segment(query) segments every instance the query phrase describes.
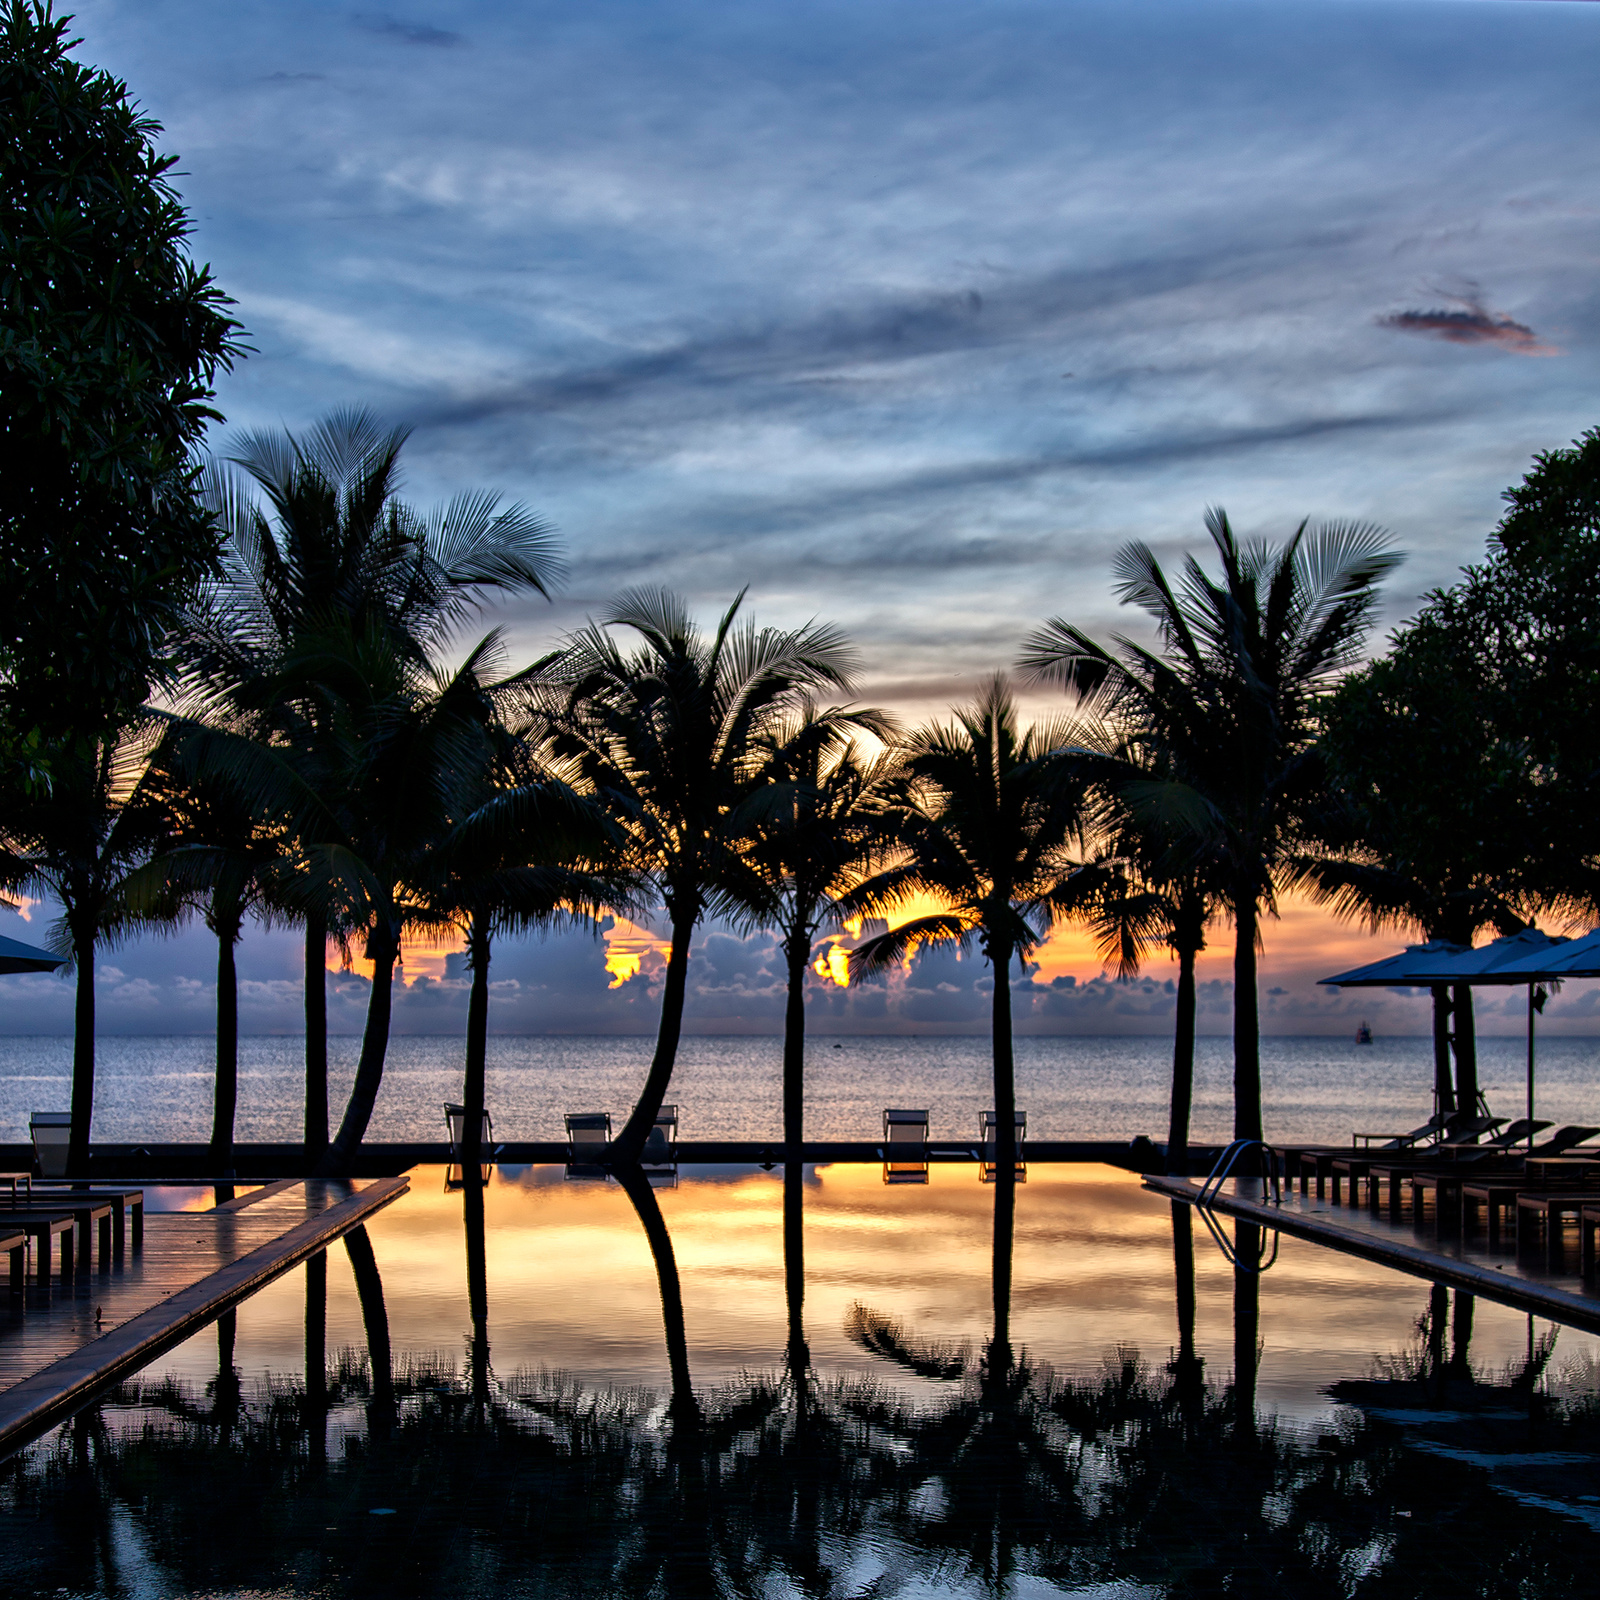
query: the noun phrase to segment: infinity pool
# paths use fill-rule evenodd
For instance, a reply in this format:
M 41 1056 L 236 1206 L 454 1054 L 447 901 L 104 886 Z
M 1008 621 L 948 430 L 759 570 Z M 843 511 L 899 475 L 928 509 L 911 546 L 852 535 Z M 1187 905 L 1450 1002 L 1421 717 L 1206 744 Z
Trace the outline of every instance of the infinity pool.
M 0 1593 L 22 1596 L 530 1595 L 841 1596 L 1562 1595 L 1591 1592 L 1600 1548 L 1600 1340 L 1287 1238 L 1267 1272 L 1236 1274 L 1203 1229 L 1119 1171 L 1089 1166 L 1030 1167 L 1010 1229 L 971 1167 L 935 1166 L 926 1185 L 886 1186 L 878 1167 L 809 1167 L 786 1229 L 782 1172 L 696 1168 L 674 1188 L 636 1194 L 550 1166 L 498 1170 L 483 1195 L 482 1219 L 435 1167 L 346 1246 L 280 1279 L 112 1396 L 0 1467 Z

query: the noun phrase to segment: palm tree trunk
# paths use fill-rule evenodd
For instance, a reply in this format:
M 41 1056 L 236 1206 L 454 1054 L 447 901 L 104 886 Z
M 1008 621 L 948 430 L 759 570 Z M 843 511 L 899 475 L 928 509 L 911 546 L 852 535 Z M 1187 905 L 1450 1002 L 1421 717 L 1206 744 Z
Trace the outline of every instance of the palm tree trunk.
M 1451 1008 L 1448 986 L 1441 984 L 1431 986 L 1436 1113 L 1452 1113 L 1457 1109 L 1451 1069 L 1450 1042 L 1450 1022 Z
M 238 1006 L 236 948 L 242 920 L 236 908 L 227 905 L 213 911 L 218 943 L 216 1048 L 213 1122 L 210 1157 L 216 1175 L 225 1179 L 234 1177 L 234 1135 L 237 1095 L 238 1039 Z
M 463 1135 L 459 1155 L 465 1177 L 470 1170 L 470 1182 L 479 1181 L 486 1078 L 486 1048 L 489 995 L 488 982 L 491 951 L 490 924 L 486 915 L 475 911 L 469 927 L 468 956 L 472 977 L 467 1024 L 465 1065 L 463 1089 Z
M 671 1080 L 682 1027 L 690 941 L 699 914 L 674 916 L 656 1049 L 642 1094 L 608 1154 L 613 1164 L 636 1164 L 653 1127 Z
M 1235 1104 L 1234 1140 L 1261 1140 L 1263 1136 L 1260 1071 L 1256 941 L 1258 921 L 1258 908 L 1253 884 L 1236 895 L 1234 905 L 1236 933 L 1234 960 L 1234 1082 Z
M 1236 1265 L 1234 1269 L 1233 1302 L 1234 1324 L 1234 1379 L 1232 1391 L 1235 1442 L 1252 1450 L 1257 1442 L 1255 1410 L 1259 1332 L 1259 1273 Z M 1257 1224 L 1237 1220 L 1234 1227 L 1235 1249 L 1240 1260 L 1259 1263 L 1261 1231 Z
M 1006 947 L 991 952 L 994 977 L 992 1028 L 994 1087 L 998 1126 L 996 1132 L 996 1188 L 992 1267 L 995 1325 L 992 1358 L 1009 1365 L 1009 1312 L 1012 1282 L 1012 1241 L 1016 1177 L 1016 1150 L 1014 1060 L 1009 970 L 1010 948 Z
M 329 1177 L 348 1176 L 369 1122 L 381 1083 L 391 1021 L 393 974 L 399 951 L 398 935 L 386 922 L 380 920 L 368 942 L 368 952 L 375 966 L 364 1035 L 356 1076 L 338 1134 L 326 1153 L 319 1168 L 319 1175 Z
M 788 1347 L 790 1370 L 798 1375 L 808 1363 L 803 1324 L 804 1289 L 803 1239 L 805 1006 L 804 987 L 811 949 L 810 930 L 796 927 L 785 942 L 788 975 L 783 1066 L 784 1193 L 783 1197 L 786 1298 L 789 1332 Z
M 1187 1176 L 1189 1132 L 1192 1106 L 1192 1090 L 1196 1013 L 1196 987 L 1195 970 L 1198 947 L 1180 935 L 1178 951 L 1179 969 L 1176 1002 L 1172 1083 L 1166 1156 L 1166 1172 L 1170 1175 Z
M 692 1428 L 700 1421 L 700 1410 L 693 1392 L 688 1362 L 686 1331 L 679 1275 L 670 1235 L 646 1174 L 635 1164 L 618 1170 L 616 1175 L 643 1225 L 657 1275 L 672 1386 L 671 1414 L 677 1426 Z
M 485 1215 L 483 1187 L 478 1165 L 464 1166 L 463 1204 L 469 1305 L 472 1327 L 470 1350 L 470 1374 L 475 1419 L 481 1423 L 489 1398 L 489 1363 Z
M 1453 987 L 1452 1004 L 1454 1023 L 1453 1035 L 1456 1055 L 1456 1103 L 1458 1109 L 1470 1116 L 1477 1113 L 1479 1089 L 1476 1054 L 1475 1021 L 1471 985 L 1458 984 Z
M 306 916 L 304 1005 L 305 1017 L 305 1141 L 306 1171 L 314 1170 L 326 1151 L 328 1142 L 327 1073 L 327 1018 L 326 971 L 327 919 L 322 912 L 308 912 Z
M 806 1030 L 804 987 L 810 958 L 811 942 L 808 930 L 793 930 L 785 943 L 788 985 L 786 1005 L 783 1062 L 783 1124 L 786 1166 L 798 1169 L 803 1161 L 804 1081 Z
M 355 1280 L 368 1348 L 371 1384 L 368 1420 L 369 1435 L 380 1440 L 388 1435 L 395 1417 L 395 1403 L 391 1341 L 381 1276 L 365 1226 L 359 1223 L 343 1237 Z
M 73 1178 L 87 1178 L 89 1171 L 90 1137 L 93 1109 L 95 1066 L 95 942 L 93 932 L 81 936 L 74 930 L 74 951 L 77 968 L 75 1002 L 73 1068 L 67 1174 Z

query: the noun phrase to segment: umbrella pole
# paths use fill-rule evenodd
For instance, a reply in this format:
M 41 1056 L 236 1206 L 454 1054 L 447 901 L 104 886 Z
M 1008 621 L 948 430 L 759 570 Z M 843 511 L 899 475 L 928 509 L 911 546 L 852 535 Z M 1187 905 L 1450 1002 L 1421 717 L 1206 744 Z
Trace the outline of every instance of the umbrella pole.
M 1530 981 L 1527 992 L 1527 1109 L 1528 1129 L 1527 1140 L 1530 1153 L 1533 1146 L 1533 1126 L 1535 1095 L 1535 984 Z

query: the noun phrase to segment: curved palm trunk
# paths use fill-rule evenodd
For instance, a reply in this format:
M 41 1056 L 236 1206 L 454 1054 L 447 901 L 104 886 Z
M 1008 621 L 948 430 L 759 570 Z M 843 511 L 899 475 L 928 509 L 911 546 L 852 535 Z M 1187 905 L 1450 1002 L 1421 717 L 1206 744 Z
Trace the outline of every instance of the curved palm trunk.
M 234 1133 L 237 1098 L 238 1040 L 238 1009 L 236 947 L 243 922 L 237 907 L 225 904 L 212 912 L 218 943 L 216 1047 L 213 1126 L 211 1135 L 210 1158 L 217 1176 L 227 1179 L 234 1177 Z
M 328 1145 L 326 949 L 328 932 L 326 916 L 319 912 L 311 912 L 306 917 L 304 1002 L 305 1020 L 305 1153 L 308 1172 L 321 1161 Z
M 490 918 L 481 912 L 473 912 L 468 935 L 468 960 L 472 975 L 467 1024 L 463 1098 L 463 1133 L 459 1155 L 465 1177 L 470 1172 L 469 1183 L 479 1183 L 486 1080 L 486 1049 L 489 994 L 488 981 L 491 952 Z
M 80 1179 L 89 1176 L 90 1137 L 93 1109 L 95 1065 L 95 940 L 92 932 L 81 936 L 74 930 L 74 952 L 77 966 L 75 999 L 73 1069 L 71 1097 L 71 1119 L 67 1171 L 69 1176 Z
M 626 1192 L 645 1231 L 657 1275 L 672 1386 L 671 1412 L 679 1427 L 697 1425 L 701 1416 L 691 1383 L 680 1280 L 671 1239 L 648 1179 L 637 1164 L 617 1170 L 616 1178 Z
M 369 1433 L 380 1438 L 387 1436 L 395 1414 L 391 1342 L 381 1277 L 369 1237 L 363 1225 L 358 1224 L 343 1237 L 356 1285 L 368 1348 L 371 1377 L 371 1399 L 368 1412 Z
M 1457 1109 L 1451 1067 L 1450 1044 L 1450 1025 L 1451 1007 L 1447 985 L 1431 985 L 1433 1043 L 1435 1078 L 1435 1108 L 1437 1113 L 1452 1113 Z
M 1234 906 L 1236 933 L 1234 959 L 1234 1048 L 1235 1140 L 1262 1140 L 1263 1134 L 1259 1046 L 1259 1025 L 1256 942 L 1258 925 L 1258 908 L 1253 887 L 1236 894 Z
M 673 918 L 671 944 L 665 980 L 657 1044 L 645 1085 L 639 1099 L 609 1153 L 612 1164 L 636 1164 L 655 1123 L 671 1080 L 682 1027 L 690 942 L 698 914 Z
M 1169 1175 L 1188 1176 L 1188 1154 L 1189 1132 L 1192 1107 L 1192 1092 L 1196 1015 L 1196 984 L 1195 971 L 1199 942 L 1181 934 L 1178 944 L 1179 972 L 1176 999 L 1172 1080 L 1165 1169 Z
M 381 923 L 367 943 L 375 967 L 361 1052 L 351 1093 L 338 1134 L 319 1167 L 320 1176 L 339 1177 L 348 1175 L 368 1125 L 381 1083 L 391 1021 L 393 974 L 399 951 L 398 939 L 393 929 Z

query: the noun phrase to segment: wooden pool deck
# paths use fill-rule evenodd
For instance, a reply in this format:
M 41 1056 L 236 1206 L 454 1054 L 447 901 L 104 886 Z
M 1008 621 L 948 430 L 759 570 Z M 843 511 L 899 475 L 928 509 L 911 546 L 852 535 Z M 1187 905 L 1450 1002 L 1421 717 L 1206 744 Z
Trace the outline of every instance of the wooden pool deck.
M 1498 1302 L 1593 1332 L 1600 1332 L 1600 1298 L 1577 1272 L 1549 1271 L 1527 1257 L 1465 1243 L 1459 1238 L 1436 1238 L 1407 1221 L 1394 1223 L 1360 1208 L 1284 1192 L 1281 1206 L 1260 1200 L 1260 1180 L 1229 1180 L 1206 1204 L 1210 1210 L 1372 1261 L 1429 1281 L 1456 1287 Z M 1145 1175 L 1145 1189 L 1194 1205 L 1199 1198 L 1200 1180 Z
M 118 1265 L 28 1286 L 24 1293 L 0 1299 L 0 1458 L 26 1443 L 165 1350 L 182 1341 L 274 1277 L 323 1248 L 406 1191 L 409 1179 L 399 1176 L 352 1184 L 305 1180 L 278 1181 L 212 1210 L 153 1213 L 146 1217 L 141 1248 L 128 1247 Z

